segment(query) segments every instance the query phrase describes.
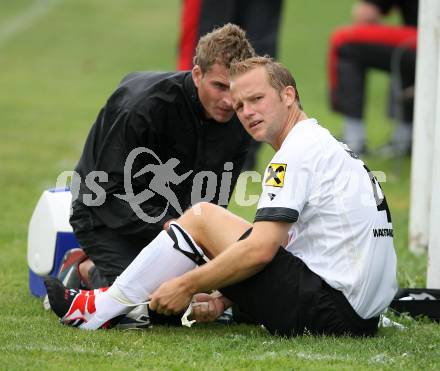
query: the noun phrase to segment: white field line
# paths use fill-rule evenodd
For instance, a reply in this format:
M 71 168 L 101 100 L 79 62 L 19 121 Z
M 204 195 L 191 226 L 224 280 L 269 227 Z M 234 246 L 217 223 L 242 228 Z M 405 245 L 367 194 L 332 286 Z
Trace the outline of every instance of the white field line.
M 76 353 L 96 355 L 105 356 L 114 356 L 131 357 L 140 353 L 138 352 L 128 352 L 113 348 L 108 350 L 97 350 L 90 347 L 84 347 L 75 345 L 71 346 L 64 346 L 42 345 L 35 344 L 31 345 L 9 344 L 0 346 L 0 352 L 12 352 L 21 353 L 24 351 L 34 351 L 50 353 L 64 354 L 69 354 Z
M 32 5 L 25 10 L 21 13 L 12 19 L 0 25 L 0 47 L 2 46 L 15 36 L 17 34 L 29 28 L 37 21 L 52 10 L 59 4 L 61 3 L 61 0 L 35 0 Z
M 354 360 L 354 358 L 347 355 L 342 356 L 325 354 L 313 353 L 297 352 L 290 349 L 288 350 L 274 351 L 270 351 L 251 357 L 256 360 L 261 361 L 269 359 L 275 359 L 281 357 L 296 357 L 308 360 L 315 361 L 333 361 L 348 362 Z
M 31 345 L 11 344 L 0 345 L 0 352 L 10 352 L 21 353 L 24 351 L 34 351 L 50 353 L 65 354 L 69 354 L 76 353 L 102 356 L 131 357 L 143 357 L 145 353 L 138 350 L 122 351 L 116 347 L 109 350 L 97 350 L 90 347 L 85 347 L 76 345 L 70 346 L 63 346 L 43 345 L 33 344 Z M 355 361 L 356 359 L 348 355 L 325 354 L 302 352 L 296 352 L 292 350 L 284 350 L 280 351 L 273 351 L 265 352 L 259 355 L 248 357 L 255 361 L 264 361 L 268 359 L 275 359 L 281 356 L 288 357 L 296 357 L 312 361 L 327 361 L 346 362 Z M 372 356 L 368 360 L 362 361 L 371 364 L 391 364 L 395 362 L 394 358 L 382 353 Z M 408 356 L 405 352 L 402 357 Z
M 356 358 L 347 354 L 345 355 L 329 354 L 321 353 L 301 352 L 297 352 L 293 350 L 289 349 L 290 350 L 272 351 L 268 351 L 250 358 L 257 361 L 264 361 L 268 359 L 276 359 L 280 357 L 296 357 L 307 360 L 314 361 L 319 361 L 350 362 L 356 361 Z M 388 364 L 396 362 L 393 358 L 386 354 L 382 353 L 380 354 L 372 355 L 370 358 L 364 361 L 370 364 Z M 406 354 L 403 354 L 402 357 L 406 357 Z

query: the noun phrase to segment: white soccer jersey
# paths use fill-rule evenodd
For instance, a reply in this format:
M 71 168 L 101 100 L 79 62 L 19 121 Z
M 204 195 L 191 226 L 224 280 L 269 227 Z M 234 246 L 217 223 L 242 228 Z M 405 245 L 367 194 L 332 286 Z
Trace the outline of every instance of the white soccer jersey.
M 397 291 L 396 272 L 396 257 L 393 245 L 393 232 L 389 210 L 381 189 L 375 178 L 370 176 L 363 162 L 343 144 L 339 142 L 325 129 L 320 126 L 315 119 L 308 119 L 297 123 L 290 132 L 279 150 L 274 156 L 266 171 L 263 181 L 262 192 L 257 211 L 255 221 L 283 221 L 293 223 L 289 233 L 288 251 L 299 258 L 315 273 L 325 280 L 332 287 L 343 292 L 355 311 L 364 319 L 379 315 L 389 304 Z

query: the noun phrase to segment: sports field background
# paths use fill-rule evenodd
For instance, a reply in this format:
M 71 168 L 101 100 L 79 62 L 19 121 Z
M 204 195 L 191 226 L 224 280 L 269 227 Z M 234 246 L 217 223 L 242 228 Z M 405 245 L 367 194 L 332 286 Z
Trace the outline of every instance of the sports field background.
M 272 337 L 259 327 L 206 325 L 188 329 L 155 328 L 150 331 L 136 332 L 102 331 L 87 333 L 61 326 L 51 312 L 44 312 L 40 301 L 29 294 L 26 255 L 28 223 L 33 209 L 43 190 L 54 186 L 58 175 L 64 170 L 72 170 L 78 159 L 88 131 L 102 105 L 124 75 L 135 70 L 174 70 L 180 6 L 179 0 L 0 0 L 0 312 L 0 370 L 29 369 L 176 369 L 383 369 L 434 369 L 440 367 L 439 326 L 424 320 L 397 319 L 407 326 L 407 330 L 382 329 L 374 340 L 307 336 L 289 340 Z M 286 0 L 282 23 L 279 58 L 295 75 L 303 105 L 308 115 L 316 118 L 336 135 L 340 135 L 340 117 L 331 113 L 327 104 L 326 81 L 326 52 L 329 33 L 335 26 L 349 22 L 352 0 Z M 365 159 L 370 169 L 385 172 L 387 180 L 383 185 L 392 212 L 399 265 L 398 275 L 399 285 L 407 287 L 425 287 L 426 256 L 412 256 L 407 249 L 410 159 L 388 160 L 371 157 Z M 393 125 L 385 116 L 388 84 L 386 75 L 376 73 L 369 77 L 367 128 L 370 147 L 376 147 L 387 141 Z M 263 170 L 273 151 L 266 147 L 259 154 L 259 170 Z M 232 209 L 252 221 L 254 207 L 240 209 L 233 205 Z M 249 192 L 258 193 L 256 185 Z

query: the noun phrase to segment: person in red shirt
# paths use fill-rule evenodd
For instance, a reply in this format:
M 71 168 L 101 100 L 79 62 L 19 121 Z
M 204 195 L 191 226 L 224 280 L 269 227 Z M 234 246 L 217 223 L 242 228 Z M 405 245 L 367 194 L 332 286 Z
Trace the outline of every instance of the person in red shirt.
M 343 140 L 355 152 L 362 154 L 367 153 L 364 115 L 366 80 L 367 72 L 373 68 L 391 73 L 392 77 L 392 85 L 390 111 L 391 116 L 396 122 L 396 127 L 389 143 L 377 153 L 385 155 L 398 155 L 407 154 L 411 151 L 413 108 L 413 89 L 415 76 L 418 0 L 361 0 L 354 5 L 352 13 L 353 25 L 338 28 L 331 34 L 328 62 L 329 90 L 331 108 L 343 115 Z M 400 26 L 389 26 L 381 23 L 384 16 L 394 9 L 398 10 L 401 14 L 404 25 Z

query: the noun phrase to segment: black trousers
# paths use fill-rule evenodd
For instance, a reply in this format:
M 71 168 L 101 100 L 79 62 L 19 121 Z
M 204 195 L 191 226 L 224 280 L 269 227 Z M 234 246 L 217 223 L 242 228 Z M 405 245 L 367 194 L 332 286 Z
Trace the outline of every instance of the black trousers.
M 140 252 L 153 238 L 147 240 L 143 239 L 125 237 L 106 227 L 98 227 L 93 229 L 85 231 L 76 231 L 75 234 L 80 245 L 88 256 L 94 262 L 95 267 L 89 274 L 90 280 L 94 288 L 105 287 L 111 285 L 114 281 L 136 257 Z
M 369 70 L 374 69 L 396 74 L 393 78 L 392 84 L 399 83 L 399 88 L 393 89 L 392 96 L 393 100 L 389 112 L 392 117 L 401 121 L 412 122 L 413 118 L 413 95 L 406 96 L 402 92 L 414 86 L 416 53 L 415 46 L 417 32 L 414 27 L 395 27 L 376 25 L 359 26 L 345 27 L 338 29 L 332 34 L 329 55 L 329 73 L 330 99 L 332 109 L 347 116 L 362 119 L 364 112 L 366 84 L 366 75 Z
M 124 233 L 128 231 L 120 230 L 116 231 L 106 226 L 90 209 L 79 202 L 72 203 L 72 214 L 70 218 L 70 223 L 81 248 L 82 248 L 95 265 L 89 274 L 89 280 L 93 287 L 89 287 L 89 289 L 109 286 L 125 269 L 136 257 L 144 247 L 150 243 L 161 231 L 162 227 L 158 225 L 151 225 L 151 229 L 143 234 Z

